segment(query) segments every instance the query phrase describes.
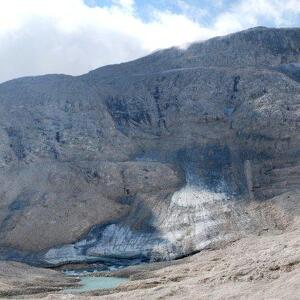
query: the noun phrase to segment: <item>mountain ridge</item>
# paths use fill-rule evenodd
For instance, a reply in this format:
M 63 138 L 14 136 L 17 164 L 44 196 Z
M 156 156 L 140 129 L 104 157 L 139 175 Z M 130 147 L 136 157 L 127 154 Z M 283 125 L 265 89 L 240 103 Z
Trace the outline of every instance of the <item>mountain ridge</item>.
M 277 206 L 269 212 L 262 207 L 259 211 L 252 210 L 252 204 L 296 190 L 300 182 L 300 106 L 298 77 L 300 57 L 300 29 L 269 29 L 260 27 L 191 45 L 187 50 L 175 48 L 160 51 L 128 63 L 103 67 L 80 76 L 50 75 L 17 79 L 0 84 L 0 181 L 2 187 L 0 197 L 0 258 L 9 259 L 50 266 L 74 262 L 116 259 L 158 260 L 178 258 L 211 247 L 219 247 L 250 233 L 258 233 L 264 227 L 274 230 L 284 227 L 295 206 L 294 202 L 283 209 Z
M 274 32 L 272 33 L 279 32 L 299 32 L 299 27 L 292 27 L 276 28 L 260 26 L 250 28 L 242 31 L 225 35 L 218 36 L 201 41 L 196 41 L 189 44 L 187 48 L 182 48 L 179 46 L 174 46 L 169 48 L 157 50 L 145 56 L 129 61 L 116 64 L 112 64 L 103 66 L 92 70 L 80 75 L 56 74 L 55 73 L 51 74 L 47 74 L 35 76 L 29 76 L 21 77 L 9 80 L 1 83 L 1 84 L 15 80 L 23 79 L 28 78 L 35 78 L 49 76 L 70 76 L 74 78 L 82 77 L 91 73 L 102 71 L 106 71 L 106 69 L 117 68 L 130 64 L 135 63 L 146 60 L 146 61 L 161 54 L 166 54 L 173 51 L 179 55 L 187 51 L 192 47 L 192 48 L 200 46 L 204 44 L 211 43 L 215 41 L 228 40 L 233 37 L 237 37 L 248 34 L 253 33 L 261 33 L 268 32 L 266 33 Z M 177 58 L 179 56 L 174 56 Z

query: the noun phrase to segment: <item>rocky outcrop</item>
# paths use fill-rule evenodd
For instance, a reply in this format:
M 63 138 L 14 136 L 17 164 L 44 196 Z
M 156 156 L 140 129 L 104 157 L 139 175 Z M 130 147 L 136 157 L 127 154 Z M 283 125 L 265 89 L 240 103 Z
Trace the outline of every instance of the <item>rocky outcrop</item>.
M 256 212 L 250 204 L 293 191 L 300 185 L 300 66 L 300 29 L 270 29 L 260 27 L 194 44 L 185 50 L 174 48 L 163 50 L 129 63 L 104 67 L 78 77 L 51 75 L 13 80 L 0 85 L 0 183 L 0 256 L 4 259 L 15 259 L 37 264 L 56 265 L 69 262 L 120 259 L 158 260 L 175 258 L 232 241 L 248 233 L 256 233 L 265 228 L 282 228 L 287 225 L 287 218 L 279 219 L 276 211 Z

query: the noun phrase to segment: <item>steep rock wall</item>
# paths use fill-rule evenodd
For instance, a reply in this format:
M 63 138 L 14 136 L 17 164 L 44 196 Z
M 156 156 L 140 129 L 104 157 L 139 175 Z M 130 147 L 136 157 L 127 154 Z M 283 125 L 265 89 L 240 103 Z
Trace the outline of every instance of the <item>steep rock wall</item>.
M 37 264 L 62 264 L 67 262 L 124 259 L 153 260 L 177 258 L 208 247 L 216 247 L 249 233 L 255 233 L 266 227 L 274 228 L 285 226 L 265 210 L 261 213 L 253 211 L 251 203 L 267 199 L 295 189 L 300 184 L 300 87 L 299 83 L 300 29 L 278 29 L 256 28 L 235 34 L 191 45 L 187 50 L 168 49 L 129 63 L 101 68 L 79 77 L 56 75 L 17 79 L 0 85 L 0 183 L 0 258 L 22 260 Z

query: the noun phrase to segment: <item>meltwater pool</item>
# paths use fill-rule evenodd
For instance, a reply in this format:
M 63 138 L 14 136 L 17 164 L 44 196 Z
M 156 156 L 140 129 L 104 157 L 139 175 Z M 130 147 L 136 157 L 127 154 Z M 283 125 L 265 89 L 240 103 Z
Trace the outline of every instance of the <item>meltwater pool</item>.
M 127 278 L 109 277 L 101 277 L 85 276 L 80 278 L 80 282 L 81 286 L 74 288 L 69 288 L 64 290 L 65 293 L 79 293 L 91 291 L 101 289 L 107 289 L 114 288 L 121 284 L 122 283 L 126 282 L 129 280 Z

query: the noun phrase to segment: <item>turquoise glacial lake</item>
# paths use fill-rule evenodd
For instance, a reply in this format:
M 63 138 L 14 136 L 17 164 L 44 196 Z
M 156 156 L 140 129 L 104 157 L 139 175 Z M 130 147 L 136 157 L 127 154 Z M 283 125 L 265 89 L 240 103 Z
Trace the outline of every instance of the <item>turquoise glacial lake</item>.
M 92 291 L 100 289 L 107 289 L 114 288 L 118 286 L 123 283 L 127 282 L 128 280 L 127 278 L 107 277 L 99 277 L 86 276 L 79 278 L 81 279 L 80 284 L 82 285 L 76 288 L 69 288 L 64 290 L 65 293 L 79 293 Z

